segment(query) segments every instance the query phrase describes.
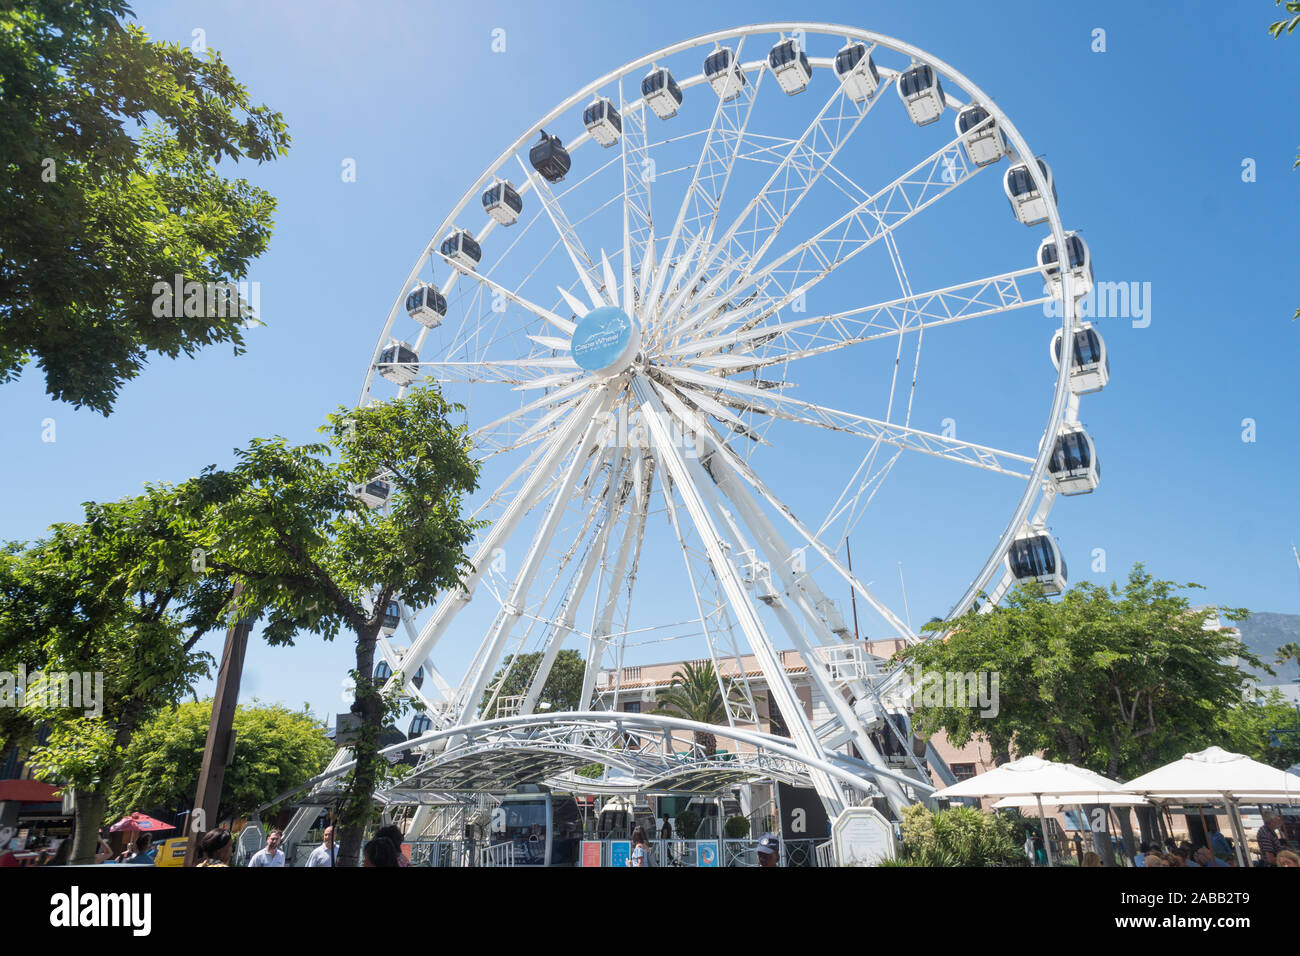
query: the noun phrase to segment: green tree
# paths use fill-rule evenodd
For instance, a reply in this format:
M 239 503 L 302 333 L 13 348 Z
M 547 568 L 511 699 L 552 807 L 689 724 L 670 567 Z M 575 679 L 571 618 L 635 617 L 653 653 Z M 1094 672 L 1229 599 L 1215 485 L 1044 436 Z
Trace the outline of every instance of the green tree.
M 234 715 L 235 749 L 224 776 L 218 819 L 225 820 L 244 815 L 281 793 L 321 772 L 336 751 L 323 726 L 306 708 L 297 712 L 280 705 L 254 704 L 237 708 Z M 113 816 L 154 808 L 192 807 L 198 784 L 212 708 L 212 700 L 191 701 L 160 711 L 132 736 L 125 755 L 125 768 L 115 782 L 109 804 Z
M 557 654 L 538 698 L 538 704 L 547 703 L 552 711 L 574 711 L 580 708 L 582 687 L 585 665 L 582 656 L 575 650 L 561 650 Z M 482 699 L 480 708 L 486 717 L 495 716 L 487 710 L 495 698 L 526 695 L 543 657 L 541 652 L 519 654 L 506 666 L 497 671 Z
M 1295 707 L 1287 703 L 1278 691 L 1272 690 L 1267 698 L 1259 701 L 1243 701 L 1221 712 L 1218 722 L 1220 746 L 1229 751 L 1240 753 L 1280 769 L 1286 769 L 1300 761 L 1300 715 Z
M 1240 702 L 1243 674 L 1233 661 L 1262 666 L 1231 629 L 1205 630 L 1206 612 L 1193 610 L 1174 582 L 1154 580 L 1138 563 L 1123 590 L 1082 583 L 1069 590 L 1060 601 L 1048 601 L 1037 586 L 1019 589 L 990 614 L 972 612 L 952 623 L 949 637 L 916 645 L 898 656 L 935 675 L 978 673 L 998 675 L 998 713 L 985 717 L 973 700 L 966 706 L 933 705 L 920 696 L 915 725 L 925 735 L 942 728 L 957 747 L 978 736 L 988 740 L 998 761 L 1037 752 L 1112 776 L 1132 777 L 1213 741 L 1220 712 Z M 1222 608 L 1220 616 L 1233 622 L 1247 616 L 1246 610 Z
M 1285 6 L 1286 11 L 1291 17 L 1272 23 L 1269 28 L 1269 32 L 1276 38 L 1293 32 L 1300 23 L 1300 0 L 1275 0 L 1275 6 Z
M 723 685 L 730 697 L 738 693 L 730 682 L 721 682 L 711 661 L 685 663 L 682 668 L 673 672 L 669 688 L 660 695 L 655 713 L 674 715 L 702 723 L 718 724 L 727 723 L 727 712 L 723 694 Z M 713 756 L 717 750 L 717 739 L 715 734 L 697 730 L 693 734 L 694 740 L 706 756 Z
M 1284 667 L 1289 661 L 1294 661 L 1300 664 L 1300 643 L 1290 642 L 1277 649 L 1274 662 Z
M 40 675 L 29 673 L 24 710 L 29 722 L 48 731 L 47 742 L 31 751 L 29 762 L 38 774 L 74 787 L 76 824 L 73 862 L 91 862 L 109 793 L 124 764 L 125 750 L 135 732 L 160 708 L 176 703 L 210 667 L 211 656 L 194 649 L 201 636 L 223 622 L 233 590 L 222 576 L 197 573 L 175 513 L 175 488 L 148 487 L 143 495 L 108 504 L 86 504 L 84 523 L 53 525 L 48 537 L 21 551 L 10 548 L 6 574 L 10 587 L 4 612 L 0 614 L 0 660 L 24 654 L 40 663 L 46 678 L 65 672 L 90 676 L 75 707 L 41 693 Z
M 220 160 L 248 158 L 259 164 L 285 154 L 290 140 L 280 114 L 252 101 L 217 53 L 151 41 L 122 0 L 18 0 L 0 5 L 0 264 L 0 382 L 12 380 L 33 360 L 41 367 L 50 396 L 108 414 L 122 384 L 136 376 L 151 353 L 174 357 L 227 341 L 241 352 L 246 314 L 204 294 L 181 303 L 160 301 L 156 283 L 173 284 L 176 276 L 212 288 L 243 279 L 251 261 L 265 251 L 272 229 L 273 197 L 242 179 L 228 179 L 216 172 Z
M 340 866 L 357 862 L 364 828 L 373 816 L 372 794 L 385 761 L 377 756 L 384 727 L 400 714 L 405 702 L 395 694 L 385 698 L 373 676 L 376 644 L 386 606 L 398 597 L 412 606 L 428 606 L 438 594 L 456 587 L 469 566 L 464 551 L 478 525 L 461 515 L 462 497 L 476 489 L 477 473 L 466 428 L 449 424 L 448 416 L 461 408 L 447 404 L 435 388 L 415 388 L 400 399 L 330 415 L 325 444 L 294 446 L 282 439 L 256 440 L 236 453 L 237 463 L 228 471 L 209 470 L 190 483 L 189 513 L 202 532 L 193 539 L 210 569 L 243 581 L 240 613 L 263 616 L 263 636 L 272 644 L 292 644 L 298 632 L 311 632 L 330 640 L 346 629 L 355 635 L 355 713 L 361 717 L 359 736 L 352 748 L 356 760 L 341 813 Z M 369 509 L 348 487 L 385 475 L 391 486 L 386 510 Z

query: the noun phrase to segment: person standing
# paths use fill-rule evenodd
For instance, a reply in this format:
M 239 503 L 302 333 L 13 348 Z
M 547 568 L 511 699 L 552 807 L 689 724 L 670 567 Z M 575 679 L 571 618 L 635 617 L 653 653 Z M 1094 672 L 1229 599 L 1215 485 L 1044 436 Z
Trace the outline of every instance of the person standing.
M 653 865 L 648 837 L 645 828 L 638 824 L 634 829 L 632 835 L 632 852 L 626 864 L 630 867 L 649 867 Z
M 248 864 L 249 867 L 285 867 L 285 853 L 278 848 L 282 838 L 282 831 L 278 829 L 272 829 L 268 835 L 266 846 L 253 855 Z
M 323 843 L 310 854 L 306 867 L 334 867 L 338 849 L 335 845 L 335 827 L 329 826 L 323 831 Z

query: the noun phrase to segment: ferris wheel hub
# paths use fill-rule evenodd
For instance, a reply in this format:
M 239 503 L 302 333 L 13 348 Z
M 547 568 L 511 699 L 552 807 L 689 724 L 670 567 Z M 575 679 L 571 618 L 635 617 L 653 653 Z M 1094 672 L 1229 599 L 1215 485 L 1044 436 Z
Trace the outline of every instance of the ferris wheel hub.
M 641 331 L 639 325 L 621 309 L 615 306 L 602 306 L 591 310 L 579 322 L 571 338 L 571 351 L 574 361 L 583 369 L 594 374 L 605 375 L 621 372 L 631 367 L 641 347 Z

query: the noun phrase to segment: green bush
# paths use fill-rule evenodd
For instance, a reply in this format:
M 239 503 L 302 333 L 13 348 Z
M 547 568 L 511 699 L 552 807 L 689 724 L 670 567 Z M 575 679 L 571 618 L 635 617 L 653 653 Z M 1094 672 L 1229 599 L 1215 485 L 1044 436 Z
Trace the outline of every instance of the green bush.
M 982 866 L 1007 865 L 1024 861 L 1022 825 L 1007 815 L 990 814 L 966 807 L 956 807 L 936 812 L 918 804 L 904 808 L 902 824 L 903 848 L 899 865 L 938 866 Z
M 701 819 L 697 812 L 688 809 L 679 812 L 675 819 L 676 835 L 682 839 L 693 839 L 699 827 Z
M 725 827 L 725 835 L 727 839 L 744 839 L 748 837 L 750 833 L 750 824 L 748 818 L 738 815 L 727 819 Z

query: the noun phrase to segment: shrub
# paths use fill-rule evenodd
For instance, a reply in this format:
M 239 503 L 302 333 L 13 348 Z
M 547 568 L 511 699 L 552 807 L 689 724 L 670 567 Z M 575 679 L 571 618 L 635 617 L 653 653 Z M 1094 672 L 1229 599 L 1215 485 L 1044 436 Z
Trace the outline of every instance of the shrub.
M 750 824 L 748 819 L 744 816 L 736 815 L 727 819 L 725 827 L 725 835 L 727 839 L 746 839 L 750 834 Z

